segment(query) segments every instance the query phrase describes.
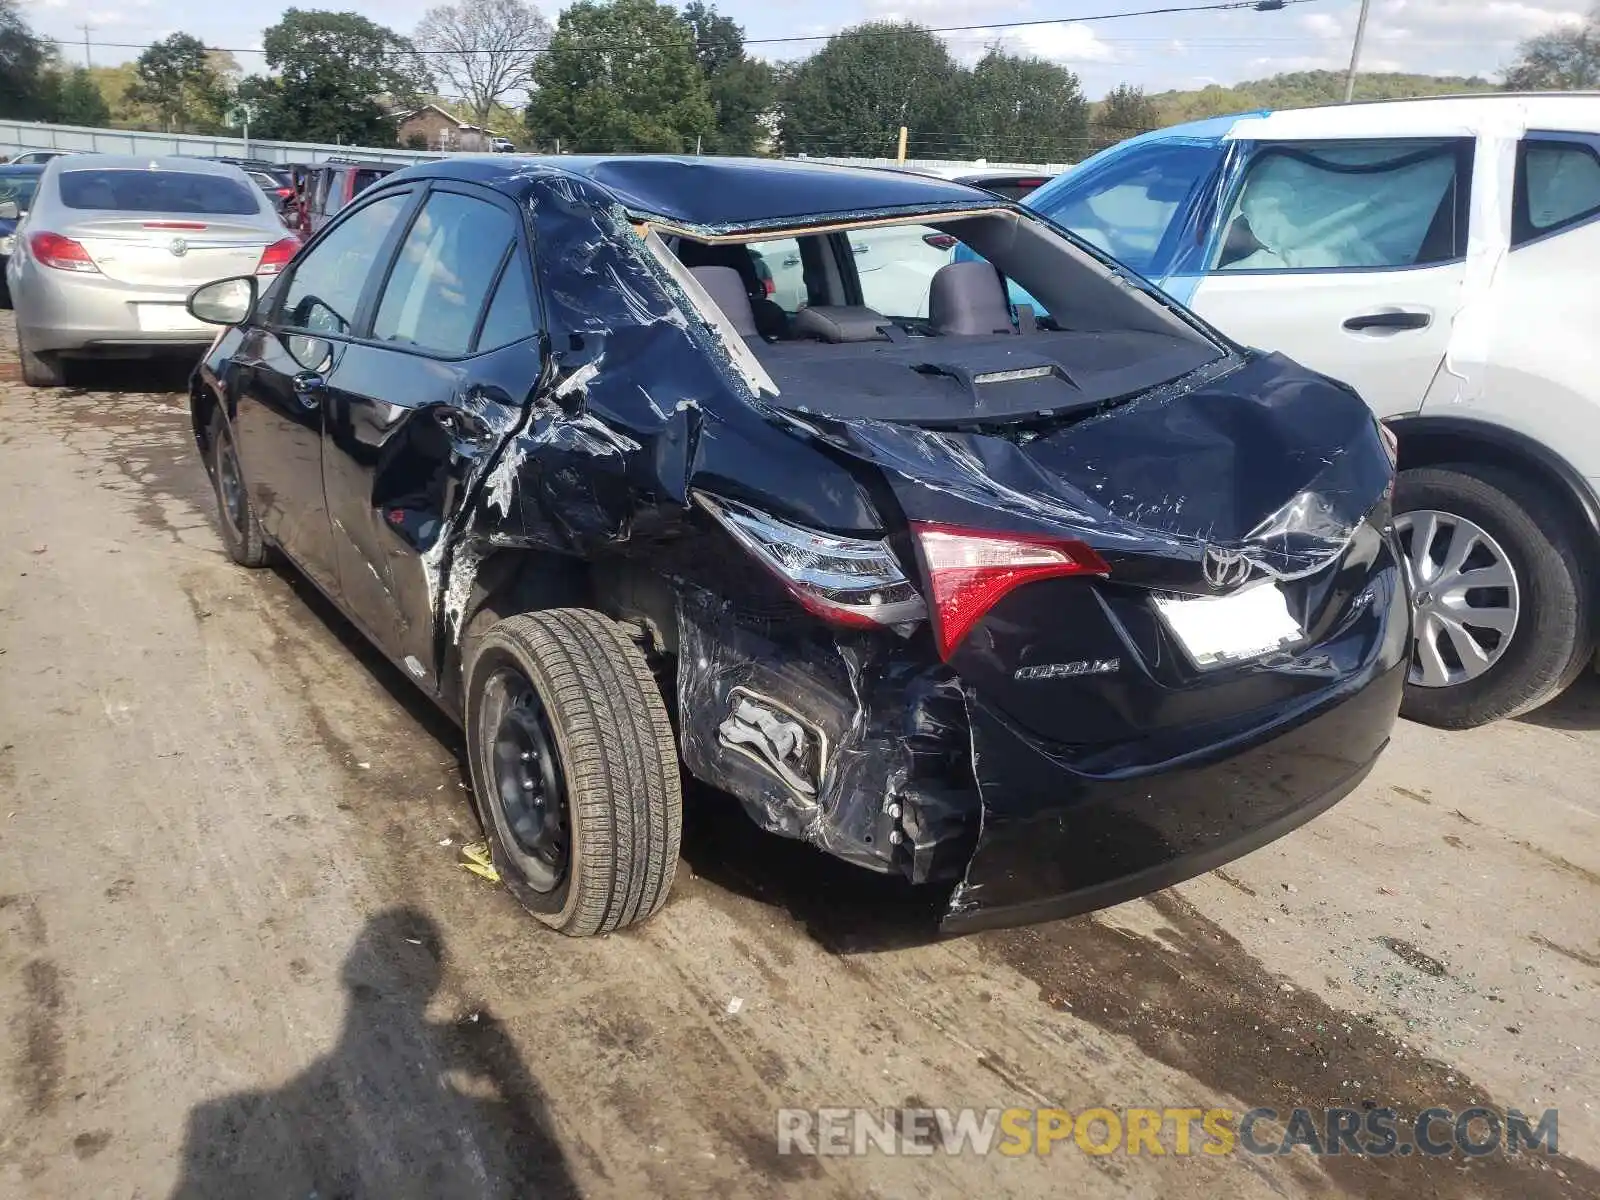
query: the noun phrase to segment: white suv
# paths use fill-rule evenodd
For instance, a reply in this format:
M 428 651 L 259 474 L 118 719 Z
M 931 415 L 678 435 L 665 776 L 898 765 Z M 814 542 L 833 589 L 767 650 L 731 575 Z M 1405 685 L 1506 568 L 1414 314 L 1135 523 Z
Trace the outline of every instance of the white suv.
M 1554 697 L 1590 662 L 1596 629 L 1600 534 L 1600 96 L 1499 94 L 1254 113 L 1163 129 L 1112 147 L 1028 197 L 1025 203 L 1123 260 L 1240 342 L 1284 353 L 1354 386 L 1399 438 L 1396 534 L 1409 564 L 1417 636 L 1404 714 L 1438 726 L 1467 727 L 1528 711 Z

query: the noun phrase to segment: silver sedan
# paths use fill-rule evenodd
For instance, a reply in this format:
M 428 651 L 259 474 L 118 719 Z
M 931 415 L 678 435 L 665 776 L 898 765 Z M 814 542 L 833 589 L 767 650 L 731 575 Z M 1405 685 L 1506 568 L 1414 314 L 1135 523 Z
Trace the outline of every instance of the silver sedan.
M 276 275 L 298 249 L 298 239 L 286 233 L 269 199 L 235 166 L 192 158 L 76 155 L 47 164 L 31 209 L 19 227 L 6 274 L 14 304 L 24 380 L 37 387 L 61 384 L 63 357 L 96 356 L 141 357 L 168 351 L 197 351 L 210 343 L 216 331 L 189 316 L 184 303 L 194 287 L 221 278 L 246 274 Z

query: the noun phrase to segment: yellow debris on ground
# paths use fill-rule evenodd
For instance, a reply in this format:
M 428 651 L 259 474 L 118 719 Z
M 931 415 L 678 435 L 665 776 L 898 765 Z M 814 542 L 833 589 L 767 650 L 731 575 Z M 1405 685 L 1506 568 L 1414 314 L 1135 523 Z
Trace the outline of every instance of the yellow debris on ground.
M 463 858 L 467 860 L 460 863 L 461 867 L 482 878 L 495 883 L 500 882 L 500 877 L 492 862 L 489 844 L 485 839 L 463 845 L 461 852 Z

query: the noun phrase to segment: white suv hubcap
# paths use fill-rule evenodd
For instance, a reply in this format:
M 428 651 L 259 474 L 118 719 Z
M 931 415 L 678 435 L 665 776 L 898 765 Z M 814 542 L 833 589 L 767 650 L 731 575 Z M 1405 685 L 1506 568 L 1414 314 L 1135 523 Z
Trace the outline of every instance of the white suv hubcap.
M 1518 581 L 1504 550 L 1485 530 L 1457 515 L 1434 510 L 1417 510 L 1396 516 L 1394 526 L 1412 596 L 1415 641 L 1408 681 L 1424 687 L 1449 687 L 1477 678 L 1497 662 L 1509 646 L 1516 626 L 1520 605 Z

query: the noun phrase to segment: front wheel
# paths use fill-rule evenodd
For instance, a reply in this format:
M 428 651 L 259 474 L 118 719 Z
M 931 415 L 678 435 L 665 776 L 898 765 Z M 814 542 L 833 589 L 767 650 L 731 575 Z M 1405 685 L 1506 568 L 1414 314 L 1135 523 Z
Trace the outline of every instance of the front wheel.
M 269 560 L 269 551 L 247 490 L 231 432 L 221 412 L 213 413 L 208 434 L 209 455 L 207 466 L 213 485 L 217 508 L 219 530 L 229 555 L 238 564 L 252 568 L 264 566 Z
M 498 873 L 514 896 L 537 918 L 566 935 L 587 936 L 610 932 L 647 918 L 664 904 L 675 874 L 681 833 L 681 783 L 673 732 L 658 688 L 640 649 L 608 618 L 589 609 L 565 608 L 511 616 L 496 622 L 470 645 L 465 670 L 464 723 L 474 795 Z
M 1577 677 L 1588 660 L 1592 641 L 1590 584 L 1569 521 L 1544 493 L 1510 472 L 1464 464 L 1402 471 L 1395 492 L 1395 531 L 1412 594 L 1415 643 L 1401 715 L 1442 728 L 1463 729 L 1528 712 L 1552 699 Z

